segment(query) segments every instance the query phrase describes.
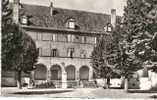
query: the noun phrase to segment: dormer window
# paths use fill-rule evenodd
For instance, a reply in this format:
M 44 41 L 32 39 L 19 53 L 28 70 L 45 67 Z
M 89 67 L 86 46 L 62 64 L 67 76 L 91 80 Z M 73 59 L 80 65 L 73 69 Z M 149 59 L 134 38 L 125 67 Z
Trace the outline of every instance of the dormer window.
M 21 21 L 21 22 L 23 25 L 27 25 L 28 21 L 28 17 L 26 16 L 22 16 Z
M 75 29 L 75 20 L 72 18 L 70 18 L 67 22 L 67 28 L 74 29 Z
M 109 32 L 113 31 L 112 30 L 112 26 L 109 22 L 104 28 L 104 31 Z

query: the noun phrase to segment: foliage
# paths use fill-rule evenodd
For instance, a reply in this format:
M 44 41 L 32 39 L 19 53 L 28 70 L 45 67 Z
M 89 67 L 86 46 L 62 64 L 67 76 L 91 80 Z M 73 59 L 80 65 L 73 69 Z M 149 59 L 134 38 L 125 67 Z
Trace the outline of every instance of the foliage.
M 121 52 L 120 51 L 119 56 L 117 60 L 117 69 L 119 69 L 123 75 L 127 76 L 130 74 L 131 74 L 141 68 L 141 67 L 143 63 L 149 61 L 147 60 L 155 61 L 157 57 L 156 44 L 157 43 L 156 34 L 155 34 L 157 30 L 157 1 L 155 0 L 128 0 L 127 2 L 127 6 L 126 6 L 124 11 L 125 11 L 123 19 L 123 25 L 119 25 L 116 30 L 116 35 L 119 42 L 119 48 Z
M 103 36 L 102 36 L 99 38 L 97 43 L 93 50 L 91 58 L 92 58 L 91 61 L 92 67 L 93 65 L 94 73 L 95 73 L 97 77 L 101 77 L 105 78 L 110 76 L 110 78 L 112 73 L 113 75 L 113 68 L 111 64 L 113 64 L 112 59 L 113 58 L 115 57 L 112 57 L 116 55 L 113 55 L 114 53 L 115 48 L 113 43 L 112 42 L 112 36 L 110 35 L 105 35 Z
M 2 0 L 2 27 L 4 27 L 4 25 L 11 23 L 12 19 L 11 20 L 12 9 L 9 8 L 9 0 Z
M 2 5 L 2 70 L 11 70 L 22 71 L 26 72 L 32 70 L 33 68 L 33 66 L 37 61 L 38 54 L 35 43 L 34 42 L 31 37 L 26 34 L 20 27 L 20 26 L 13 23 L 12 21 L 11 14 L 12 10 L 8 8 L 9 1 L 7 0 L 3 0 Z
M 155 32 L 157 32 L 157 4 L 156 0 L 128 0 L 127 3 L 127 7 L 125 8 L 124 19 L 124 25 L 125 33 L 127 34 L 126 39 L 126 40 L 130 45 L 130 50 L 132 50 L 137 57 L 144 61 L 151 60 L 152 60 L 152 57 L 157 53 L 154 48 L 156 42 L 153 41 L 156 41 L 154 37 L 155 37 Z M 152 45 L 153 43 L 154 45 Z

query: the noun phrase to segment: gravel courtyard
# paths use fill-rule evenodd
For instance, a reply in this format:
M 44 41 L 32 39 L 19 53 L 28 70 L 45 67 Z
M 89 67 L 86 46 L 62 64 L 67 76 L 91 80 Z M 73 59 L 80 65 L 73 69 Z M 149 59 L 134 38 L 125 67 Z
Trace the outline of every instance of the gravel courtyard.
M 15 91 L 19 89 L 13 88 L 2 88 L 2 96 L 11 97 L 43 97 L 52 98 L 56 97 L 59 98 L 57 97 L 64 98 L 62 97 L 78 98 L 142 98 L 147 99 L 154 95 L 157 95 L 157 93 L 127 93 L 125 92 L 121 89 L 111 89 L 95 88 L 82 88 L 67 90 L 69 89 L 65 90 L 60 90 L 58 91 L 53 89 L 45 90 L 43 89 L 41 93 L 40 94 L 38 93 L 24 93 L 25 90 L 26 92 L 26 89 L 21 90 L 19 90 L 24 92 L 21 94 L 16 93 L 15 95 Z M 50 92 L 45 92 L 48 91 Z M 52 90 L 50 91 L 48 90 Z M 56 91 L 58 92 L 55 92 Z

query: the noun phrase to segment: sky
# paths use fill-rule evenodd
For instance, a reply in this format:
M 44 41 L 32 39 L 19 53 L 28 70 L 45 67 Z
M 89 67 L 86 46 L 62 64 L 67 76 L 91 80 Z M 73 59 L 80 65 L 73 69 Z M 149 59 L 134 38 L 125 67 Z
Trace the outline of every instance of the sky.
M 111 10 L 112 9 L 116 9 L 117 13 L 117 15 L 118 15 L 122 16 L 123 14 L 123 9 L 126 4 L 126 0 L 20 0 L 21 3 L 32 4 L 47 6 L 51 5 L 50 4 L 50 1 L 53 1 L 54 7 L 64 8 L 69 9 L 79 10 L 88 11 L 100 13 L 103 13 L 110 14 Z

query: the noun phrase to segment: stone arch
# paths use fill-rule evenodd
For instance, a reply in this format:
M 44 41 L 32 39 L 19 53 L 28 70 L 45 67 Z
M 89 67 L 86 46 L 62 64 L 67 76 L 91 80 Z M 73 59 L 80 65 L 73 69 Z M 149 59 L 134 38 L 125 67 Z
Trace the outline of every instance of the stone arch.
M 47 69 L 46 65 L 42 64 L 38 64 L 37 63 L 36 68 L 34 72 L 34 76 L 35 80 L 46 80 L 47 74 Z
M 75 80 L 76 73 L 76 69 L 74 65 L 68 65 L 66 68 L 67 76 L 67 80 Z
M 55 64 L 51 66 L 50 71 L 51 76 L 51 80 L 61 80 L 62 78 L 62 69 L 60 65 L 56 64 Z
M 81 68 L 79 70 L 79 74 L 80 80 L 89 80 L 89 71 L 91 69 L 87 66 L 81 66 Z

